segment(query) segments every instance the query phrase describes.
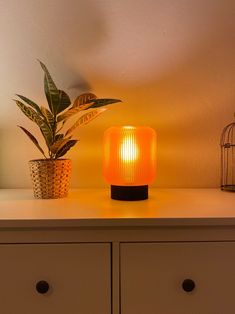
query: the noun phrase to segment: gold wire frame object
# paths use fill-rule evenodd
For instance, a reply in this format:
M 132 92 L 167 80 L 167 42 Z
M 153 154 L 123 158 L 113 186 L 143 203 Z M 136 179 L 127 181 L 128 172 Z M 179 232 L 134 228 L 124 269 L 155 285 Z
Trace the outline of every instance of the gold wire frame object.
M 70 180 L 71 178 L 72 164 L 71 160 L 67 159 L 48 160 L 44 159 L 34 160 L 29 161 L 30 173 L 33 185 L 33 189 L 35 198 L 45 199 L 60 198 L 65 198 L 68 194 Z
M 235 192 L 235 122 L 233 122 L 226 126 L 223 130 L 221 136 L 220 144 L 221 148 L 221 190 Z

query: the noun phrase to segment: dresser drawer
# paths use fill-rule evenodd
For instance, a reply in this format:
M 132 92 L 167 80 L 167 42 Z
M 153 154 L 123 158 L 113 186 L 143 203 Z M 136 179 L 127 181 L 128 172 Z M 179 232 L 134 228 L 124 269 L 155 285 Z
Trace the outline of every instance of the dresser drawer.
M 110 262 L 110 244 L 48 244 L 44 245 L 38 244 L 20 244 L 18 245 L 0 245 L 0 313 L 5 314 L 63 314 L 67 313 L 72 314 L 111 314 L 110 289 L 111 276 L 110 271 L 111 267 Z M 46 283 L 50 285 L 47 293 L 46 291 L 48 287 Z
M 121 314 L 128 314 L 218 314 L 229 314 L 235 312 L 235 294 L 234 290 L 235 276 L 235 243 L 231 242 L 224 243 L 220 242 L 207 242 L 197 243 L 145 243 L 121 244 Z

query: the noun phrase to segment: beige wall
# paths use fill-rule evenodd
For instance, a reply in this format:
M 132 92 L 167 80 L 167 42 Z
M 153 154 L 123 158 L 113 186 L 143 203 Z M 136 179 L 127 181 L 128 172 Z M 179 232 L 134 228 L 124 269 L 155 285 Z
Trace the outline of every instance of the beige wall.
M 65 90 L 73 97 L 89 88 L 100 97 L 121 98 L 124 103 L 115 105 L 100 118 L 76 132 L 76 136 L 81 141 L 68 155 L 73 161 L 73 186 L 105 186 L 101 173 L 102 157 L 101 143 L 104 130 L 110 126 L 127 124 L 148 125 L 156 129 L 158 136 L 158 177 L 154 185 L 169 187 L 213 187 L 219 185 L 219 138 L 222 127 L 233 119 L 235 108 L 235 0 L 57 0 L 0 0 L 0 146 L 0 188 L 28 187 L 30 183 L 27 165 L 27 160 L 41 157 L 37 151 L 16 125 L 23 125 L 40 137 L 37 128 L 21 114 L 11 99 L 15 93 L 20 93 L 42 104 L 46 103 L 43 93 L 43 74 L 36 60 L 38 58 L 45 62 L 52 74 L 58 86 Z

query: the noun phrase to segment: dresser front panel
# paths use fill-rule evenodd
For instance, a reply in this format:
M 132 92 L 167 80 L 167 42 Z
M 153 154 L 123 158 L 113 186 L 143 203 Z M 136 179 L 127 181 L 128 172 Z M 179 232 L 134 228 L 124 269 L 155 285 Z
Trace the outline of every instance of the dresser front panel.
M 122 243 L 120 249 L 120 255 L 121 263 L 120 267 L 121 303 L 121 314 L 213 314 L 229 314 L 235 312 L 235 294 L 234 290 L 235 276 L 235 242 L 186 242 L 184 243 Z M 195 288 L 191 287 L 194 282 Z M 185 292 L 185 288 L 190 290 Z M 184 281 L 190 279 L 191 281 Z M 184 283 L 184 289 L 182 285 Z
M 111 314 L 111 269 L 110 244 L 101 243 L 99 244 L 86 243 L 85 244 L 12 244 L 0 245 L 0 312 L 3 314 L 63 314 L 67 313 L 72 314 Z M 49 289 L 47 293 L 39 293 L 36 288 L 37 283 L 41 281 L 46 281 L 49 285 Z

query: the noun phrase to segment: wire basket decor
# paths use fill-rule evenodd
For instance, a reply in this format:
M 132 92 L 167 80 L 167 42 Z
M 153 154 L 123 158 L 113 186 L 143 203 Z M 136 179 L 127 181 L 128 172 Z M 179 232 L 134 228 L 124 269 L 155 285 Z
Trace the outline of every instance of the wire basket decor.
M 221 190 L 235 192 L 235 122 L 228 124 L 223 130 L 221 136 L 220 142 L 221 150 Z

